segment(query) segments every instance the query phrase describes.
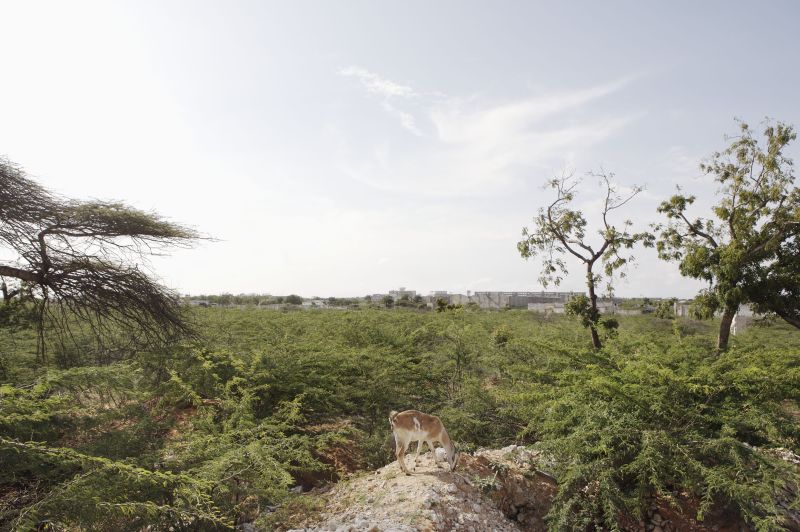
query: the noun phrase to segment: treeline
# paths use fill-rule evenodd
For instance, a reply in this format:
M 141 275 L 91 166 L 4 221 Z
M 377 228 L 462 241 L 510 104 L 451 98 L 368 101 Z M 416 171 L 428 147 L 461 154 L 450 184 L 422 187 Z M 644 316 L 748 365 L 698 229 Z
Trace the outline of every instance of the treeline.
M 237 294 L 224 293 L 222 294 L 196 295 L 188 295 L 183 297 L 187 301 L 206 301 L 213 305 L 225 306 L 236 305 L 250 305 L 254 306 L 261 305 L 286 304 L 293 305 L 301 305 L 305 299 L 297 294 L 292 294 L 285 296 L 275 296 L 267 294 Z
M 362 297 L 334 297 L 320 298 L 316 297 L 306 298 L 293 294 L 286 296 L 276 296 L 268 294 L 237 294 L 224 293 L 222 294 L 198 295 L 188 295 L 183 297 L 184 301 L 201 302 L 216 306 L 231 306 L 235 305 L 248 306 L 279 305 L 301 305 L 305 301 L 310 301 L 315 304 L 333 307 L 348 308 L 356 308 L 364 306 L 378 306 L 388 308 L 396 307 L 415 308 L 423 309 L 428 307 L 423 296 L 417 295 L 412 297 L 407 295 L 397 298 L 387 295 L 377 298 L 370 295 Z

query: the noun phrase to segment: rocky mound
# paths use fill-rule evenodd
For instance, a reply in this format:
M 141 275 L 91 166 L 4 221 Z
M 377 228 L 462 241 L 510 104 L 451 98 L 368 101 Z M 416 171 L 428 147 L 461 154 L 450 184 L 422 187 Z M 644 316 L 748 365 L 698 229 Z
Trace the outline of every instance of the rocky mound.
M 326 495 L 327 503 L 324 512 L 306 525 L 305 531 L 448 531 L 453 530 L 476 531 L 493 530 L 500 531 L 545 530 L 543 519 L 548 510 L 556 489 L 554 481 L 546 474 L 538 473 L 530 466 L 533 452 L 514 446 L 505 449 L 480 452 L 473 456 L 463 454 L 455 472 L 437 468 L 430 453 L 423 454 L 412 476 L 404 476 L 396 461 L 370 474 L 341 482 Z M 406 456 L 409 466 L 414 457 Z

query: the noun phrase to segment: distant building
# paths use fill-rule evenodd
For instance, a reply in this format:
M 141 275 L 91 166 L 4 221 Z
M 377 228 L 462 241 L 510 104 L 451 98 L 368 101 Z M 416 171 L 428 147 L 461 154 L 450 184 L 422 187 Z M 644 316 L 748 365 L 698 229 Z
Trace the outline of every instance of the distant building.
M 597 306 L 598 310 L 603 314 L 617 314 L 618 310 L 618 305 L 612 300 L 597 300 Z
M 733 319 L 731 326 L 731 333 L 735 335 L 747 328 L 753 323 L 756 318 L 755 314 L 750 306 L 746 304 L 742 304 Z
M 451 304 L 451 297 L 456 294 L 451 294 L 446 291 L 432 291 L 429 295 L 424 297 L 424 301 L 425 300 L 429 307 L 433 307 L 437 305 L 437 301 L 442 300 L 447 304 Z
M 617 307 L 613 313 L 617 315 L 625 316 L 636 315 L 640 315 L 644 314 L 647 308 L 635 309 L 625 309 Z
M 537 303 L 529 303 L 527 307 L 529 311 L 547 314 L 565 314 L 565 304 L 562 302 L 539 302 Z
M 674 304 L 674 312 L 677 317 L 690 318 L 690 313 L 692 302 L 683 300 L 685 301 L 676 301 Z
M 389 295 L 396 301 L 405 297 L 409 299 L 413 299 L 417 295 L 415 290 L 408 290 L 407 291 L 405 287 L 401 287 L 397 290 L 390 290 Z
M 564 314 L 566 310 L 566 303 L 571 299 L 580 294 L 574 293 L 545 293 L 545 298 L 539 294 L 534 302 L 528 303 L 527 309 L 534 312 L 558 314 Z M 641 314 L 641 310 L 621 310 L 614 300 L 598 300 L 597 305 L 599 311 L 604 314 L 615 314 L 626 315 Z
M 735 315 L 731 324 L 731 333 L 735 335 L 752 325 L 757 318 L 751 306 L 747 304 L 742 304 Z M 674 305 L 674 312 L 677 317 L 691 318 L 692 317 L 690 312 L 692 301 L 677 301 Z M 714 316 L 719 316 L 721 312 L 717 312 Z
M 206 307 L 212 306 L 211 302 L 207 300 L 201 300 L 190 299 L 188 302 L 189 306 L 193 306 Z
M 476 292 L 469 300 L 476 302 L 481 308 L 498 309 L 507 308 L 528 309 L 530 304 L 546 304 L 565 303 L 574 297 L 583 294 L 580 292 L 542 292 Z

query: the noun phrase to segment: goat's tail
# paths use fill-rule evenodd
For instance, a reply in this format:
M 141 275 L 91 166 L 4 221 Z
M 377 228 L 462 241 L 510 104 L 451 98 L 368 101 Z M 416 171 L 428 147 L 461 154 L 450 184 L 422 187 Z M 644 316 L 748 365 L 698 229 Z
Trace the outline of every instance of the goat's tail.
M 396 417 L 399 413 L 398 411 L 393 410 L 389 413 L 389 417 L 390 425 L 393 426 L 394 426 L 394 421 Z

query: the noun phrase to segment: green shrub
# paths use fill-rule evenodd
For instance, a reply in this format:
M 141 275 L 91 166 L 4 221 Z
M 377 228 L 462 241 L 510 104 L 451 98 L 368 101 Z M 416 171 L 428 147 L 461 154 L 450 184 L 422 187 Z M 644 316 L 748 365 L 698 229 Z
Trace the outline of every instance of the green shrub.
M 258 508 L 273 507 L 268 526 L 296 521 L 302 508 L 317 509 L 319 501 L 291 496 L 287 488 L 304 478 L 335 478 L 329 450 L 347 447 L 353 467 L 377 468 L 394 459 L 387 413 L 411 407 L 439 415 L 462 450 L 526 443 L 543 448 L 561 487 L 549 520 L 552 529 L 614 528 L 620 515 L 639 516 L 653 495 L 668 499 L 681 492 L 695 496 L 703 516 L 716 504 L 745 516 L 754 527 L 769 531 L 781 525 L 774 501 L 777 490 L 798 483 L 797 471 L 775 457 L 772 448 L 799 451 L 800 337 L 784 324 L 765 324 L 735 336 L 732 350 L 718 357 L 714 350 L 715 322 L 668 321 L 648 316 L 621 317 L 600 351 L 590 350 L 584 333 L 573 318 L 539 315 L 523 311 L 490 312 L 456 309 L 442 313 L 376 309 L 283 313 L 260 309 L 210 308 L 192 310 L 202 337 L 193 343 L 167 346 L 108 365 L 84 353 L 71 353 L 72 369 L 44 369 L 35 362 L 35 336 L 23 326 L 0 336 L 4 372 L 0 389 L 0 490 L 17 494 L 14 504 L 0 508 L 0 530 L 14 525 L 106 529 L 224 528 L 232 523 L 255 520 Z

